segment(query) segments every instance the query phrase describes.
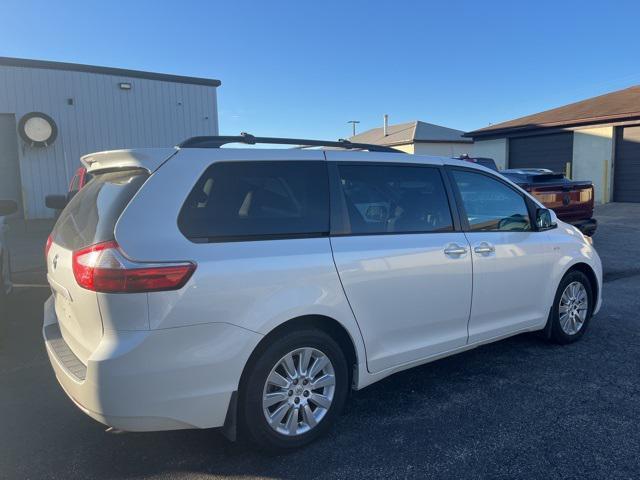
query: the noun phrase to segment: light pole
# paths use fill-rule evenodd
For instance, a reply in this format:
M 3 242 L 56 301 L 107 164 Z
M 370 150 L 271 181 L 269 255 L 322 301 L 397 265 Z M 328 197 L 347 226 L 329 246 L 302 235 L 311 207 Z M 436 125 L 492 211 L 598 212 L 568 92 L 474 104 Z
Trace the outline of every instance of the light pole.
M 346 123 L 348 123 L 352 124 L 352 136 L 355 136 L 356 134 L 356 125 L 360 123 L 360 121 L 355 120 L 351 120 Z

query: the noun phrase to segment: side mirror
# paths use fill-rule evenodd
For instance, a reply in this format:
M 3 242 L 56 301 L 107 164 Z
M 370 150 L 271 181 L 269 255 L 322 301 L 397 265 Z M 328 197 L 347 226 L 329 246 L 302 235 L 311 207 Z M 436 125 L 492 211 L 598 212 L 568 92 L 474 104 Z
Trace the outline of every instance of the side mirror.
M 10 215 L 16 212 L 18 208 L 17 204 L 18 203 L 12 200 L 0 200 L 0 216 L 5 216 Z
M 49 208 L 57 210 L 61 210 L 65 208 L 68 202 L 67 195 L 53 194 L 45 196 L 45 205 Z
M 555 214 L 552 210 L 543 208 L 538 208 L 536 212 L 536 223 L 538 230 L 547 230 L 552 229 L 557 227 L 557 218 Z

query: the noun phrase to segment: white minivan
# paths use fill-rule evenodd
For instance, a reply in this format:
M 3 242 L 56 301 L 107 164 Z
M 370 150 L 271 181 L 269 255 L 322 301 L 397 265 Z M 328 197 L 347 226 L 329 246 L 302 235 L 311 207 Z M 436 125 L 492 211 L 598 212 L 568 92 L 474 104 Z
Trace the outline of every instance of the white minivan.
M 51 364 L 62 387 L 77 406 L 94 419 L 120 430 L 135 431 L 220 427 L 232 439 L 237 431 L 264 448 L 287 449 L 305 445 L 332 427 L 351 389 L 359 389 L 399 371 L 517 334 L 540 330 L 546 338 L 561 344 L 578 340 L 601 305 L 602 264 L 588 237 L 561 221 L 523 190 L 494 171 L 460 160 L 403 154 L 384 147 L 348 143 L 243 137 L 193 137 L 175 148 L 110 151 L 89 155 L 81 159 L 94 178 L 71 200 L 60 216 L 46 245 L 48 280 L 53 294 L 45 304 L 43 333 Z M 297 144 L 331 148 L 220 148 L 229 142 Z

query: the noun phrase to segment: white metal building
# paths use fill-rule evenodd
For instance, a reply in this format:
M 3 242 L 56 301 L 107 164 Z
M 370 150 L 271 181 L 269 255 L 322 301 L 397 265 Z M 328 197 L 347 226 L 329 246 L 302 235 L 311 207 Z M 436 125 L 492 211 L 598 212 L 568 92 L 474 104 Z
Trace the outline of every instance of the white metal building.
M 191 136 L 219 134 L 216 89 L 222 83 L 218 80 L 67 63 L 0 57 L 0 197 L 18 200 L 25 218 L 47 218 L 55 214 L 43 204 L 46 195 L 65 192 L 82 155 L 101 150 L 137 147 L 169 147 Z

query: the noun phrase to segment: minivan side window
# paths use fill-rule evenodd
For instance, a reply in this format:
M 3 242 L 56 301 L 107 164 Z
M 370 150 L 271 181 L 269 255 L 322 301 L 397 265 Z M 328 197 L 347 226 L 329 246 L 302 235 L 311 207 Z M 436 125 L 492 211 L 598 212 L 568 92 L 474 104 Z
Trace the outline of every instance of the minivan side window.
M 211 165 L 200 178 L 189 195 L 179 214 L 178 225 L 182 233 L 188 238 L 198 241 L 245 241 L 276 238 L 327 236 L 329 231 L 329 200 L 327 167 L 325 162 L 307 161 L 249 161 L 245 162 L 218 162 Z
M 437 168 L 417 166 L 371 165 L 347 165 L 338 165 L 340 184 L 350 225 L 347 229 L 347 234 L 413 233 L 434 232 L 447 232 L 453 230 L 453 223 L 446 192 L 440 172 Z
M 471 231 L 528 231 L 532 230 L 528 209 L 524 197 L 505 184 L 484 174 L 468 171 L 452 170 L 452 174 L 461 196 L 463 205 Z

